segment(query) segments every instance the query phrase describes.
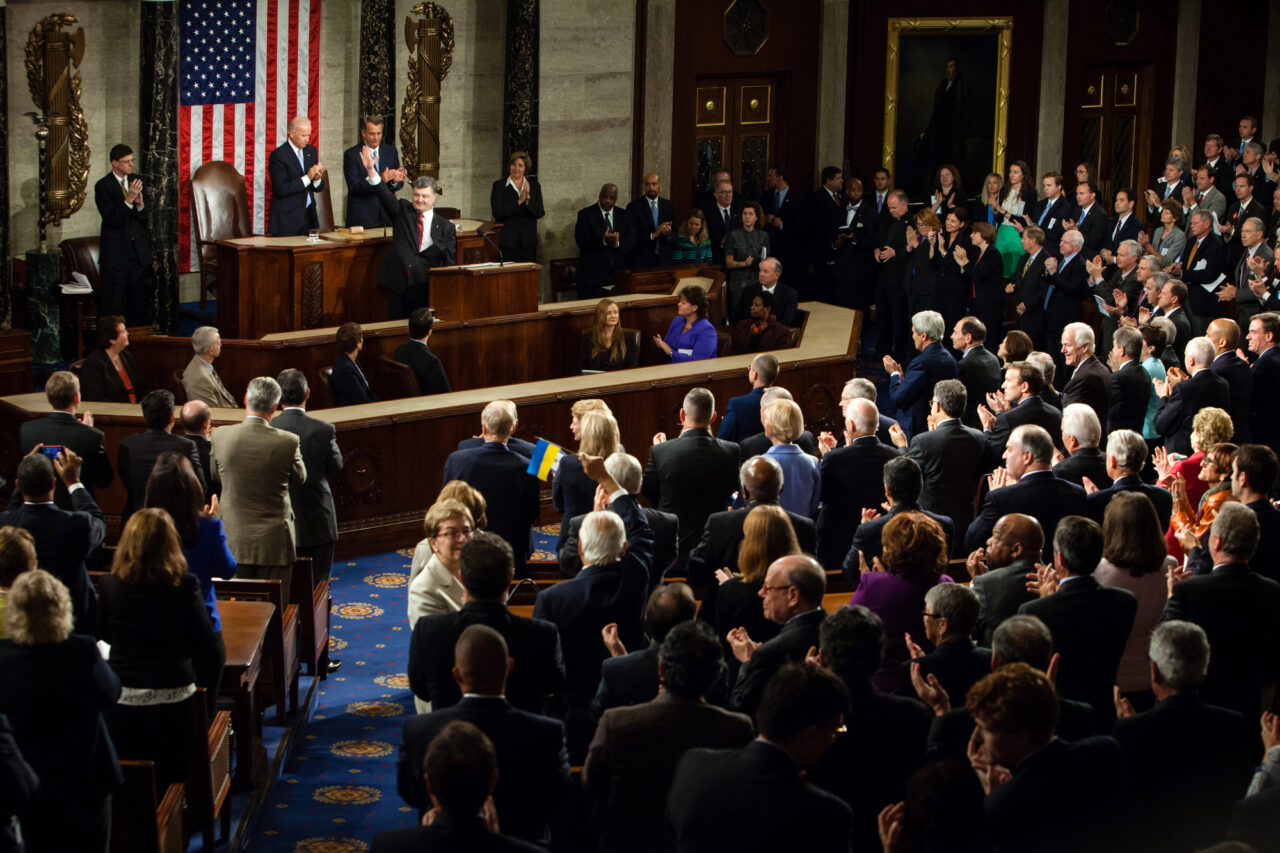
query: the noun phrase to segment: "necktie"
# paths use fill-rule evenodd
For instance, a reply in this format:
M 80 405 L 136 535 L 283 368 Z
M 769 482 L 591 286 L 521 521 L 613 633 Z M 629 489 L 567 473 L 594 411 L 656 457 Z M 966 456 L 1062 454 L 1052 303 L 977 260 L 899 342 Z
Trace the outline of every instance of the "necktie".
M 730 208 L 722 208 L 723 220 L 727 231 L 731 229 L 732 222 L 731 224 Z
M 1191 266 L 1194 260 L 1199 245 L 1199 241 L 1193 244 L 1186 263 L 1184 266 L 1184 272 L 1192 268 Z
M 1026 263 L 1024 265 L 1020 278 L 1025 278 L 1026 275 L 1032 262 L 1031 256 L 1028 256 Z
M 1248 289 L 1249 272 L 1248 260 L 1252 257 L 1252 253 L 1246 252 L 1240 263 L 1240 271 L 1238 289 Z
M 425 212 L 420 212 L 418 226 L 418 251 L 422 250 L 425 225 Z
M 1081 212 L 1079 217 L 1077 221 L 1077 226 L 1081 225 L 1085 219 L 1087 213 L 1087 209 L 1083 209 Z
M 659 222 L 659 215 L 657 201 L 652 199 L 650 203 L 651 207 L 651 213 L 652 223 L 655 230 L 658 228 Z
M 297 153 L 299 164 L 305 178 L 306 173 L 306 168 L 304 158 L 304 152 L 298 149 Z M 305 206 L 308 207 L 312 204 L 310 193 L 307 193 L 305 197 Z
M 375 170 L 375 172 L 378 172 L 378 149 L 372 149 L 372 158 Z
M 611 231 L 612 229 L 610 211 L 604 211 L 603 214 L 605 229 L 607 231 Z
M 1117 223 L 1113 233 L 1113 243 L 1118 237 L 1118 235 L 1121 228 L 1121 220 L 1117 220 Z
M 877 213 L 882 212 L 883 204 L 883 195 L 879 194 L 877 196 Z
M 1041 214 L 1037 222 L 1037 226 L 1042 226 L 1048 214 L 1053 202 L 1047 200 Z
M 127 176 L 121 180 L 122 194 L 127 197 L 128 193 L 128 181 Z
M 1204 192 L 1198 192 L 1197 195 L 1197 205 L 1203 202 L 1204 196 Z

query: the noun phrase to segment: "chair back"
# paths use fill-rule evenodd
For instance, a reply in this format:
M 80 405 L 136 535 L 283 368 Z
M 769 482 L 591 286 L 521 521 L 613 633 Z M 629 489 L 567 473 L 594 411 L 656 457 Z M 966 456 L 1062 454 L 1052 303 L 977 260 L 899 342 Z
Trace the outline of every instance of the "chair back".
M 81 272 L 96 292 L 99 288 L 99 253 L 100 247 L 99 236 L 86 237 L 61 240 L 60 248 L 65 270 L 65 281 L 71 281 L 71 272 Z
M 320 190 L 315 192 L 314 196 L 318 228 L 322 233 L 334 231 L 336 226 L 330 192 L 331 176 L 330 179 L 324 180 Z
M 174 369 L 171 374 L 173 381 L 173 392 L 176 404 L 180 406 L 186 403 L 187 399 L 183 377 L 185 369 Z
M 202 164 L 191 177 L 191 206 L 196 238 L 202 264 L 215 262 L 214 243 L 219 240 L 250 236 L 252 232 L 252 220 L 250 216 L 244 177 L 229 162 L 212 161 Z
M 382 391 L 383 399 L 396 399 L 420 396 L 422 392 L 415 374 L 410 366 L 395 360 L 389 356 L 383 355 L 379 360 L 383 376 Z
M 319 370 L 320 381 L 318 386 L 319 408 L 330 408 L 334 407 L 334 399 L 330 379 L 332 372 L 332 365 L 321 366 Z
M 576 289 L 576 278 L 578 257 L 554 259 L 549 261 L 549 277 L 553 292 L 557 299 L 561 293 Z

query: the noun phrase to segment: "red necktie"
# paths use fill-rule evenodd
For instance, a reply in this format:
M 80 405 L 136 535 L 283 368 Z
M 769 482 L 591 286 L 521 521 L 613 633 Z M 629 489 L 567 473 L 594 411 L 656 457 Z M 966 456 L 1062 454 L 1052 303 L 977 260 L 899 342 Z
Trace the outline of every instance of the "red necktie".
M 425 212 L 420 212 L 418 226 L 418 241 L 416 250 L 421 251 L 423 240 L 425 221 Z

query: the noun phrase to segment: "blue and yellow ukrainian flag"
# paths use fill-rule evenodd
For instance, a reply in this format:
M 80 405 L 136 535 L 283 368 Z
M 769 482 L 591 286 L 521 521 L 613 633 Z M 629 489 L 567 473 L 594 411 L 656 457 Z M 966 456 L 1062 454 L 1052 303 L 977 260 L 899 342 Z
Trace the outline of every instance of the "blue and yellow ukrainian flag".
M 565 452 L 561 447 L 540 438 L 536 445 L 528 467 L 527 472 L 543 481 L 547 480 L 550 474 L 558 470 L 560 460 Z

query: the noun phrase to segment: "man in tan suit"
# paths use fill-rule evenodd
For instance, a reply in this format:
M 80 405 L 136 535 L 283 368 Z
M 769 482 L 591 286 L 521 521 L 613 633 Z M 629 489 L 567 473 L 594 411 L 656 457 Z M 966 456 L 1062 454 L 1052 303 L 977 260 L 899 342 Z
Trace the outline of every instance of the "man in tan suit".
M 216 327 L 202 326 L 195 330 L 191 339 L 195 355 L 184 371 L 182 378 L 182 383 L 188 400 L 198 400 L 211 407 L 221 407 L 234 408 L 238 407 L 235 397 L 225 387 L 213 366 L 213 361 L 220 355 L 221 347 L 220 333 Z
M 270 377 L 257 377 L 250 382 L 245 398 L 245 418 L 243 423 L 216 428 L 211 435 L 213 476 L 223 484 L 219 508 L 231 551 L 239 566 L 238 575 L 247 578 L 280 579 L 288 595 L 295 555 L 294 517 L 289 495 L 289 485 L 306 482 L 306 470 L 297 435 L 269 426 L 281 396 L 280 386 Z

